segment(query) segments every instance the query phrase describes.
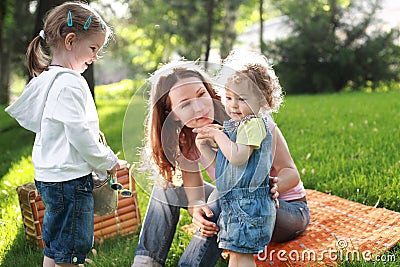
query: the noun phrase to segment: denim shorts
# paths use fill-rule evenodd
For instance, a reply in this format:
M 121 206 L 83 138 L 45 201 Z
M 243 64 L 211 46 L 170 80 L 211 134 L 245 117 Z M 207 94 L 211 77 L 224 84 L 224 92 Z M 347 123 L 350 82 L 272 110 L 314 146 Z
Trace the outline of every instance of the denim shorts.
M 275 203 L 268 194 L 269 187 L 264 187 L 258 189 L 252 193 L 245 194 L 246 189 L 233 189 L 226 195 L 220 198 L 221 212 L 218 223 L 220 229 L 218 236 L 219 247 L 225 249 L 241 253 L 257 253 L 263 250 L 270 242 L 275 223 L 276 213 Z
M 93 184 L 92 175 L 90 174 L 83 177 L 64 182 L 45 182 L 35 181 L 35 184 L 45 206 L 45 213 L 42 228 L 43 228 L 42 237 L 45 244 L 43 254 L 49 258 L 54 259 L 55 263 L 83 264 L 87 254 L 93 246 L 94 228 L 94 205 L 92 193 L 93 189 Z

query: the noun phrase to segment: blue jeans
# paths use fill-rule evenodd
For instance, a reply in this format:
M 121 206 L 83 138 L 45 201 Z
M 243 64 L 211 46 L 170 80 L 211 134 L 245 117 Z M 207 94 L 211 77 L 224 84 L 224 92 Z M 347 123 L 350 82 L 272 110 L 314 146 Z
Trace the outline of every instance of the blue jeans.
M 186 196 L 183 187 L 169 188 L 165 190 L 155 185 L 149 202 L 139 238 L 139 242 L 132 267 L 141 267 L 164 266 L 176 229 L 180 214 L 180 208 L 188 206 Z M 298 201 L 289 203 L 279 199 L 280 204 L 280 208 L 276 210 L 276 222 L 272 238 L 273 242 L 284 242 L 293 239 L 305 230 L 310 220 L 309 210 L 306 202 Z M 194 236 L 182 255 L 177 266 L 186 266 L 193 267 L 200 266 L 211 267 L 215 265 L 220 257 L 222 250 L 218 248 L 217 241 L 217 236 L 210 238 L 206 238 L 202 236 L 197 232 Z M 213 221 L 217 222 L 220 212 L 220 207 L 217 201 L 218 195 L 215 189 L 212 185 L 205 183 L 205 195 L 208 203 L 214 214 Z
M 42 238 L 45 244 L 43 254 L 57 263 L 84 264 L 86 255 L 91 249 L 93 244 L 94 222 L 94 205 L 92 193 L 93 187 L 92 174 L 85 175 L 87 176 L 64 182 L 45 182 L 35 181 L 35 185 L 41 196 L 43 202 L 46 208 L 44 217 Z
M 308 225 L 310 220 L 310 216 L 309 209 L 306 202 L 300 201 L 287 202 L 283 200 L 279 199 L 279 207 L 276 211 L 276 218 L 275 225 L 271 241 L 280 243 L 288 241 L 294 239 L 304 231 Z
M 139 242 L 132 267 L 137 266 L 149 267 L 154 266 L 164 266 L 176 229 L 177 224 L 180 216 L 180 208 L 187 207 L 187 198 L 183 187 L 172 187 L 165 189 L 159 186 L 155 185 L 150 198 L 139 238 Z M 222 250 L 218 248 L 217 241 L 217 236 L 207 238 L 196 232 L 180 259 L 178 266 L 194 267 L 199 266 L 210 267 L 215 265 L 220 257 Z M 218 195 L 215 188 L 211 184 L 204 183 L 205 195 L 207 203 L 214 214 L 212 221 L 216 222 L 219 216 L 220 209 L 217 201 Z

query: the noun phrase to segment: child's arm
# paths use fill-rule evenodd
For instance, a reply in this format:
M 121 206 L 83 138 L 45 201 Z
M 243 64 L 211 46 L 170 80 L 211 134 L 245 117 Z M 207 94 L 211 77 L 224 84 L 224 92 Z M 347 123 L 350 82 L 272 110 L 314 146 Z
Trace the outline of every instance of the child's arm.
M 223 134 L 217 134 L 214 138 L 215 141 L 228 161 L 234 166 L 238 166 L 242 165 L 247 162 L 254 149 L 254 147 L 252 146 L 240 144 L 235 143 L 230 140 L 226 135 L 222 133 Z
M 204 140 L 209 139 L 213 140 L 218 146 L 221 150 L 224 155 L 231 164 L 235 166 L 239 166 L 245 163 L 249 158 L 254 149 L 253 146 L 244 145 L 235 143 L 230 140 L 219 128 L 214 125 L 208 125 L 201 128 L 198 128 L 193 130 L 197 135 L 196 139 L 196 143 L 201 143 L 199 148 L 203 157 L 203 149 L 209 151 L 204 151 L 205 152 L 204 156 L 214 155 L 214 162 L 215 160 L 215 152 L 212 149 L 209 144 L 205 144 Z M 210 154 L 213 152 L 214 154 Z M 214 165 L 215 166 L 215 161 Z

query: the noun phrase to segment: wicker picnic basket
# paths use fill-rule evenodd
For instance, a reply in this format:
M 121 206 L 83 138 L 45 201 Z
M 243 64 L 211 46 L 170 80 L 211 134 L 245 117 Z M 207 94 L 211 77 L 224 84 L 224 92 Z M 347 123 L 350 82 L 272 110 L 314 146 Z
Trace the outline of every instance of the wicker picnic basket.
M 130 179 L 128 175 L 132 175 L 129 169 L 129 165 L 122 161 L 120 163 L 121 168 L 117 172 L 117 181 L 123 185 L 123 189 L 131 189 L 133 194 L 132 197 L 125 198 L 118 195 L 118 206 L 114 213 L 103 216 L 94 216 L 94 237 L 97 242 L 117 235 L 123 235 L 135 232 L 138 226 L 141 222 L 141 218 L 138 203 L 137 193 L 136 192 L 134 179 Z M 25 230 L 25 235 L 27 242 L 38 248 L 44 248 L 44 243 L 42 239 L 42 223 L 43 221 L 45 208 L 40 196 L 33 182 L 30 182 L 17 188 L 23 223 Z M 131 180 L 131 186 L 128 185 Z

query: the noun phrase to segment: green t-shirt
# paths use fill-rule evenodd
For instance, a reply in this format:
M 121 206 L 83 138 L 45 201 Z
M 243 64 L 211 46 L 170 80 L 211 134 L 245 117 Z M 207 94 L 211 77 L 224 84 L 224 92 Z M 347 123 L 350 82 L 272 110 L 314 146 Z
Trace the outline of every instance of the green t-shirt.
M 260 148 L 261 143 L 266 136 L 266 131 L 264 122 L 262 118 L 253 118 L 251 119 L 246 121 L 240 124 L 238 128 L 237 133 L 236 143 L 245 145 L 254 146 L 256 150 Z

